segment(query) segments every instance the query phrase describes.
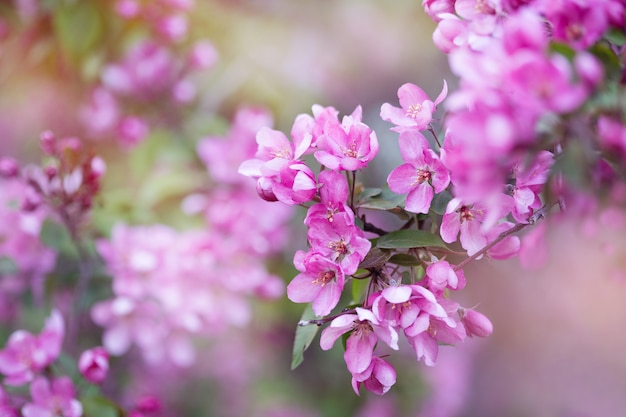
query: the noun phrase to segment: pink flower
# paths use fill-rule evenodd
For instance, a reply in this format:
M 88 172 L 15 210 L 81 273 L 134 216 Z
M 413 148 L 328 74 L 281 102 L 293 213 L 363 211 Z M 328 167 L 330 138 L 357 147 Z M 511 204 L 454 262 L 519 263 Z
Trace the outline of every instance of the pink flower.
M 96 347 L 91 349 L 84 351 L 79 358 L 78 367 L 82 375 L 90 382 L 94 384 L 99 384 L 106 378 L 109 368 L 109 355 L 103 347 Z
M 396 125 L 392 130 L 400 132 L 409 129 L 423 130 L 427 128 L 431 121 L 437 105 L 443 101 L 447 94 L 447 84 L 444 80 L 444 86 L 441 92 L 434 102 L 430 100 L 424 91 L 416 85 L 408 83 L 401 86 L 398 91 L 398 96 L 401 108 L 394 107 L 387 103 L 382 104 L 380 116 L 384 120 L 390 122 Z
M 335 171 L 327 170 L 323 170 L 318 177 L 320 204 L 313 205 L 308 211 L 305 219 L 304 224 L 308 226 L 315 220 L 325 220 L 331 223 L 334 221 L 334 217 L 338 215 L 343 216 L 347 216 L 349 224 L 354 222 L 354 214 L 346 203 L 348 196 L 348 183 L 345 176 Z
M 321 220 L 312 221 L 308 233 L 308 238 L 311 244 L 312 250 L 317 251 L 321 253 L 332 261 L 340 264 L 345 274 L 350 275 L 357 271 L 359 263 L 365 258 L 371 247 L 371 242 L 365 238 L 361 229 L 349 222 L 347 217 L 338 217 L 331 223 Z
M 493 326 L 489 319 L 484 315 L 472 309 L 465 309 L 459 308 L 459 314 L 466 331 L 468 337 L 476 336 L 481 337 L 486 337 L 492 334 L 493 330 Z
M 368 391 L 378 395 L 383 395 L 396 383 L 396 372 L 392 365 L 380 357 L 373 357 L 369 367 L 361 373 L 353 374 L 352 379 L 352 387 L 356 394 L 359 395 L 360 386 L 363 384 Z
M 447 168 L 440 162 L 436 153 L 429 148 L 426 139 L 420 132 L 412 131 L 405 131 L 400 133 L 399 141 L 402 157 L 406 163 L 396 168 L 389 174 L 387 181 L 391 190 L 400 194 L 408 193 L 405 205 L 405 210 L 416 213 L 428 213 L 434 194 L 442 192 L 451 182 Z
M 443 317 L 437 317 L 422 311 L 416 319 L 414 324 L 405 330 L 405 333 L 416 354 L 418 360 L 424 359 L 424 363 L 428 366 L 435 366 L 438 354 L 438 348 L 440 343 L 453 345 L 463 340 L 466 336 L 464 327 L 456 324 L 458 323 L 449 316 Z M 443 299 L 439 301 L 444 304 L 445 312 L 450 313 L 458 309 L 458 304 L 447 300 Z
M 22 385 L 33 380 L 37 373 L 41 371 L 57 359 L 60 353 L 64 334 L 64 323 L 61 315 L 57 310 L 53 310 L 51 316 L 47 318 L 45 325 L 39 337 L 23 330 L 19 330 L 10 335 L 6 348 L 0 351 L 0 372 L 6 376 L 4 382 L 9 385 Z
M 287 287 L 288 298 L 292 301 L 298 303 L 313 302 L 312 306 L 313 310 L 317 316 L 327 316 L 339 301 L 343 289 L 345 277 L 341 267 L 321 254 L 315 252 L 306 254 L 302 251 L 298 251 L 295 256 L 294 262 L 297 268 L 301 273 L 296 276 Z
M 324 132 L 316 141 L 316 146 L 318 150 L 314 153 L 316 160 L 331 170 L 342 170 L 355 171 L 364 168 L 376 156 L 379 147 L 376 135 L 368 126 L 360 122 L 360 106 L 355 111 L 352 116 L 346 117 L 341 125 L 337 124 L 327 124 L 324 128 Z
M 31 384 L 30 391 L 33 402 L 23 406 L 22 413 L 24 417 L 82 417 L 82 404 L 75 398 L 76 394 L 72 383 L 69 377 L 60 377 L 53 380 L 51 384 L 47 378 L 39 377 Z
M 454 271 L 451 265 L 446 261 L 442 260 L 433 263 L 428 266 L 426 270 L 426 275 L 424 279 L 429 289 L 434 292 L 441 292 L 447 288 L 455 290 L 459 290 L 464 288 L 466 284 L 466 281 L 463 270 Z
M 361 308 L 356 308 L 356 314 L 348 314 L 342 315 L 334 319 L 326 329 L 322 333 L 320 340 L 320 345 L 323 350 L 329 350 L 340 336 L 350 331 L 351 333 L 346 342 L 346 349 L 344 355 L 344 359 L 348 369 L 352 374 L 357 374 L 365 372 L 372 362 L 373 356 L 373 351 L 378 339 L 382 340 L 393 349 L 398 350 L 398 336 L 395 330 L 385 322 L 381 322 L 373 315 L 371 311 Z

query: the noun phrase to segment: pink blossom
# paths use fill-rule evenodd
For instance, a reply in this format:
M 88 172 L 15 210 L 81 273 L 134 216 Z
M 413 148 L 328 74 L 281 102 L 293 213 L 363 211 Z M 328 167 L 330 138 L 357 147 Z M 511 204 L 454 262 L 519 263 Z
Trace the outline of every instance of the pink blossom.
M 94 384 L 99 384 L 106 378 L 109 368 L 109 359 L 108 354 L 103 347 L 94 347 L 96 348 L 89 349 L 83 352 L 79 358 L 78 365 L 79 370 L 84 377 L 90 382 Z
M 36 375 L 57 359 L 61 351 L 62 342 L 64 335 L 64 323 L 61 315 L 57 310 L 53 310 L 51 314 L 47 319 L 42 332 L 37 336 L 23 330 L 19 330 L 11 334 L 5 348 L 0 351 L 0 372 L 6 376 L 4 383 L 11 385 L 22 385 L 33 380 Z
M 214 45 L 210 41 L 204 40 L 196 42 L 189 53 L 188 60 L 191 68 L 199 70 L 207 69 L 213 67 L 219 58 L 218 53 Z
M 372 311 L 379 321 L 387 323 L 392 326 L 407 329 L 414 325 L 417 318 L 422 311 L 428 314 L 443 318 L 447 317 L 447 313 L 439 303 L 435 295 L 428 289 L 420 285 L 401 285 L 397 286 L 390 286 L 384 289 L 381 293 L 374 295 L 372 305 Z
M 287 294 L 290 300 L 297 303 L 309 302 L 313 302 L 312 306 L 314 313 L 318 316 L 327 316 L 339 301 L 343 289 L 345 278 L 341 267 L 321 254 L 316 252 L 306 254 L 302 251 L 298 251 L 295 256 L 294 262 L 297 268 L 301 273 L 296 276 L 287 287 Z
M 352 379 L 352 387 L 356 394 L 359 395 L 360 386 L 364 385 L 367 390 L 378 395 L 383 395 L 396 383 L 396 372 L 393 366 L 383 359 L 375 356 L 366 370 L 360 373 L 353 374 Z
M 467 22 L 459 18 L 456 15 L 442 14 L 437 26 L 434 31 L 432 36 L 433 42 L 437 48 L 446 54 L 467 43 Z
M 30 390 L 33 402 L 23 406 L 22 413 L 24 417 L 81 417 L 83 412 L 81 403 L 76 398 L 74 387 L 69 377 L 64 377 L 55 378 L 51 383 L 47 378 L 41 377 L 37 378 L 31 385 Z
M 466 281 L 463 270 L 455 271 L 447 261 L 441 260 L 429 265 L 426 270 L 425 282 L 430 290 L 437 293 L 441 292 L 447 288 L 455 290 L 459 290 L 464 288 L 466 284 Z
M 446 317 L 436 317 L 423 311 L 417 317 L 414 324 L 405 330 L 405 334 L 414 350 L 418 360 L 424 359 L 424 363 L 428 366 L 434 366 L 437 360 L 439 347 L 440 343 L 453 345 L 463 340 L 466 336 L 464 327 L 458 325 L 456 321 L 451 318 L 449 314 L 458 310 L 458 304 L 448 300 L 443 299 L 439 301 L 443 304 L 447 314 Z
M 197 153 L 201 160 L 205 163 L 212 178 L 219 183 L 236 184 L 242 183 L 245 178 L 237 174 L 237 170 L 244 160 L 254 158 L 258 146 L 255 140 L 255 136 L 262 127 L 271 127 L 273 123 L 272 115 L 267 110 L 257 107 L 242 107 L 237 110 L 229 131 L 226 136 L 210 136 L 200 139 L 197 146 Z
M 514 173 L 516 178 L 516 184 L 512 191 L 513 195 L 514 203 L 512 214 L 516 221 L 522 223 L 526 223 L 531 215 L 543 205 L 539 195 L 541 193 L 549 175 L 550 169 L 554 162 L 554 156 L 551 152 L 545 151 L 541 151 L 536 156 L 532 164 L 525 166 L 521 163 L 517 164 L 514 169 Z
M 426 140 L 420 132 L 414 131 L 405 131 L 400 133 L 399 141 L 402 157 L 406 163 L 396 168 L 389 174 L 387 181 L 391 190 L 400 194 L 408 193 L 405 205 L 405 210 L 416 213 L 428 213 L 434 194 L 442 192 L 449 184 L 450 180 L 448 171 L 440 161 L 436 153 L 429 148 Z
M 308 233 L 308 238 L 311 244 L 312 250 L 317 251 L 328 257 L 334 262 L 340 264 L 345 274 L 350 275 L 357 271 L 359 263 L 365 258 L 371 247 L 371 242 L 364 237 L 362 230 L 349 221 L 346 217 L 335 217 L 335 220 L 331 223 L 319 220 L 312 221 Z
M 408 129 L 425 130 L 431 122 L 433 113 L 436 111 L 436 106 L 444 100 L 447 94 L 447 84 L 444 80 L 444 86 L 441 92 L 434 102 L 430 100 L 424 91 L 416 85 L 408 83 L 401 86 L 398 91 L 398 96 L 401 108 L 394 107 L 387 103 L 382 104 L 380 115 L 383 120 L 390 122 L 396 125 L 392 130 L 400 132 Z
M 342 170 L 355 171 L 364 168 L 376 156 L 379 147 L 376 135 L 369 127 L 361 122 L 360 106 L 355 111 L 352 116 L 345 118 L 341 125 L 337 124 L 326 124 L 324 128 L 324 133 L 316 139 L 316 144 L 317 150 L 314 155 L 319 162 L 331 170 Z
M 493 330 L 493 326 L 489 319 L 483 314 L 472 309 L 463 309 L 459 308 L 459 313 L 462 322 L 465 328 L 467 336 L 471 337 L 475 336 L 482 337 L 486 337 L 492 334 Z
M 347 204 L 346 204 L 349 192 L 348 187 L 348 183 L 345 176 L 335 171 L 329 170 L 323 170 L 318 177 L 320 204 L 316 204 L 311 206 L 304 221 L 305 225 L 309 226 L 313 221 L 322 219 L 332 223 L 335 216 L 347 216 L 348 222 L 353 224 L 354 220 L 354 214 Z
M 432 19 L 437 22 L 441 20 L 441 15 L 444 14 L 454 13 L 454 0 L 422 0 L 422 6 L 427 15 Z
M 356 308 L 356 314 L 348 314 L 342 315 L 334 319 L 326 329 L 322 333 L 320 340 L 320 345 L 323 350 L 329 350 L 338 338 L 347 332 L 351 332 L 346 342 L 346 349 L 344 355 L 344 359 L 347 365 L 348 370 L 353 374 L 358 374 L 367 370 L 371 363 L 373 358 L 373 350 L 379 338 L 392 348 L 398 350 L 398 336 L 395 330 L 387 324 L 378 320 L 371 311 L 361 308 Z

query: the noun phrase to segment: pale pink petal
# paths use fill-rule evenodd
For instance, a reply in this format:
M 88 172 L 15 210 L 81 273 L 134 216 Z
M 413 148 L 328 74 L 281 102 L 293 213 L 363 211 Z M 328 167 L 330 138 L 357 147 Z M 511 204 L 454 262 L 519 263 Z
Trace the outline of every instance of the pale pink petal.
M 433 190 L 430 184 L 426 182 L 420 184 L 410 192 L 408 193 L 405 204 L 405 210 L 415 213 L 421 213 L 428 214 L 430 207 L 434 194 Z
M 317 297 L 320 292 L 321 288 L 320 284 L 315 282 L 315 278 L 307 273 L 300 273 L 291 281 L 287 287 L 287 294 L 289 299 L 293 302 L 298 303 L 311 302 Z

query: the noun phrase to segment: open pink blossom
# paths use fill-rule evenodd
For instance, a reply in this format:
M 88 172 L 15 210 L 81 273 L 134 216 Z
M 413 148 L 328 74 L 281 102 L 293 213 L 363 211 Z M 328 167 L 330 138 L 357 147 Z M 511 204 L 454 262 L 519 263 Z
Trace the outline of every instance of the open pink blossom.
M 405 131 L 400 134 L 399 140 L 400 148 L 403 159 L 406 163 L 396 168 L 389 174 L 387 181 L 391 190 L 400 194 L 408 193 L 406 199 L 405 210 L 416 213 L 428 213 L 434 194 L 442 192 L 450 183 L 450 177 L 447 169 L 440 161 L 436 153 L 429 148 L 426 140 L 420 132 L 414 131 Z
M 437 105 L 443 101 L 447 95 L 447 84 L 444 80 L 444 86 L 441 92 L 434 102 L 430 100 L 427 94 L 420 88 L 414 84 L 408 83 L 401 86 L 398 91 L 398 96 L 401 108 L 395 107 L 387 103 L 382 104 L 380 115 L 383 120 L 390 122 L 397 126 L 391 129 L 399 132 L 409 129 L 423 130 L 427 128 L 431 121 Z
M 6 347 L 0 351 L 0 372 L 6 376 L 4 382 L 9 385 L 22 385 L 33 380 L 36 375 L 57 359 L 60 353 L 64 334 L 64 323 L 61 315 L 57 310 L 53 310 L 50 317 L 48 317 L 41 333 L 37 336 L 23 330 L 18 330 L 10 336 Z
M 344 175 L 332 170 L 323 170 L 318 176 L 320 203 L 311 206 L 303 223 L 308 226 L 316 219 L 321 219 L 332 223 L 337 215 L 348 217 L 350 223 L 354 223 L 354 214 L 350 208 L 346 203 L 348 196 L 348 183 Z
M 32 403 L 27 403 L 22 409 L 22 413 L 24 417 L 81 417 L 83 412 L 81 403 L 76 399 L 76 395 L 73 384 L 69 377 L 63 376 L 50 381 L 44 377 L 40 377 L 31 384 L 30 390 L 32 399 Z
M 346 348 L 344 357 L 348 370 L 353 374 L 363 373 L 371 364 L 373 357 L 373 350 L 379 338 L 393 349 L 398 350 L 398 337 L 397 333 L 389 324 L 379 321 L 370 310 L 360 308 L 356 308 L 356 314 L 348 314 L 342 315 L 334 319 L 331 323 L 322 333 L 320 340 L 320 345 L 323 350 L 329 350 L 338 338 L 347 332 L 351 332 L 346 342 Z
M 424 363 L 428 366 L 434 366 L 437 360 L 439 347 L 439 343 L 453 345 L 465 339 L 466 336 L 464 327 L 459 324 L 449 315 L 458 310 L 458 304 L 448 300 L 443 299 L 440 301 L 448 314 L 445 318 L 436 317 L 425 312 L 421 312 L 413 325 L 405 330 L 405 334 L 414 350 L 418 360 L 424 359 Z
M 353 374 L 352 379 L 352 388 L 358 396 L 361 385 L 364 385 L 367 390 L 378 395 L 383 395 L 396 383 L 396 372 L 393 366 L 383 359 L 377 356 L 373 357 L 369 367 L 361 373 Z
M 352 115 L 345 118 L 341 125 L 337 124 L 327 124 L 324 129 L 324 134 L 317 138 L 316 144 L 317 150 L 314 155 L 319 162 L 331 170 L 340 170 L 355 171 L 364 168 L 376 156 L 379 147 L 377 138 L 375 132 L 360 121 L 361 117 L 360 106 Z
M 340 266 L 321 254 L 315 252 L 306 254 L 302 251 L 298 251 L 295 256 L 294 263 L 296 267 L 301 273 L 296 276 L 287 287 L 287 295 L 290 300 L 297 303 L 312 302 L 312 306 L 314 313 L 318 316 L 327 316 L 339 301 L 344 284 L 345 279 L 344 274 Z
M 371 247 L 371 242 L 365 238 L 362 230 L 352 223 L 345 216 L 338 217 L 331 223 L 321 220 L 312 221 L 308 233 L 308 238 L 311 244 L 312 250 L 320 252 L 334 262 L 340 264 L 345 274 L 350 275 L 357 271 L 359 263 L 365 258 Z

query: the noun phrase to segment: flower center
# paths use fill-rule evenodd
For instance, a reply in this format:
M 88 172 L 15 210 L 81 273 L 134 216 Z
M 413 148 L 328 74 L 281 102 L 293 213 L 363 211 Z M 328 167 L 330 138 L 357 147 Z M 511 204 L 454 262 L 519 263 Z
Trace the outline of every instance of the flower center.
M 356 158 L 358 155 L 357 151 L 356 150 L 356 143 L 352 143 L 350 146 L 350 148 L 344 149 L 343 150 L 344 155 L 348 157 Z
M 471 210 L 470 207 L 466 206 L 462 206 L 459 211 L 461 222 L 466 221 L 472 221 L 474 217 L 474 215 Z
M 412 104 L 414 105 L 410 105 L 406 112 L 406 116 L 414 119 L 418 116 L 422 109 L 422 105 L 420 104 Z
M 314 283 L 319 284 L 323 287 L 328 283 L 333 280 L 334 280 L 336 275 L 334 271 L 329 270 L 320 273 Z

